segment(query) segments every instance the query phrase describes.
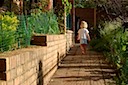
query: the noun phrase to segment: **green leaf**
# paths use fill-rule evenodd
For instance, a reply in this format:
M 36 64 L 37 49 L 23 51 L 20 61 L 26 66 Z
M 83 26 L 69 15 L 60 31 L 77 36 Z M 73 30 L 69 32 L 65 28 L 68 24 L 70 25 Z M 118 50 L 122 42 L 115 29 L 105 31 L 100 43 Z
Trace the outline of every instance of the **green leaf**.
M 126 51 L 126 45 L 123 45 L 122 50 L 125 51 Z

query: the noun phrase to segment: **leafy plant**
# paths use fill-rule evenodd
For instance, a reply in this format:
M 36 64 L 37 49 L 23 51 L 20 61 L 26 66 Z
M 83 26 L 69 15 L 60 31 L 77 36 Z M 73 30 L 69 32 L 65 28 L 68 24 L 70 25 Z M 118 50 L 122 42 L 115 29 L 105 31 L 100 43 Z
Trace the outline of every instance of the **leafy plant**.
M 67 9 L 63 9 L 66 11 L 66 15 L 68 15 L 70 12 L 72 8 L 72 4 L 67 0 L 62 0 L 62 4 L 66 6 L 65 8 Z
M 15 49 L 17 45 L 16 44 L 16 40 L 15 35 L 17 27 L 19 23 L 19 19 L 18 21 L 17 16 L 12 13 L 7 12 L 7 13 L 3 15 L 0 15 L 1 16 L 2 16 L 1 19 L 2 17 L 1 21 L 1 25 L 0 34 L 1 38 L 0 36 L 0 44 L 1 42 L 0 47 L 0 51 L 4 52 L 3 51 L 11 50 Z
M 18 48 L 25 47 L 30 45 L 30 42 L 32 34 L 32 29 L 28 27 L 27 22 L 27 20 L 28 16 L 26 15 L 27 16 L 23 15 L 19 15 L 18 18 L 20 22 L 18 27 L 17 30 L 16 35 L 18 36 L 16 36 L 18 44 Z
M 55 14 L 54 15 L 53 11 L 48 11 L 50 12 L 41 12 L 36 14 L 32 14 L 32 16 L 28 17 L 28 24 L 29 28 L 32 28 L 34 33 L 45 34 L 59 34 L 60 32 L 58 26 L 57 18 Z
M 98 51 L 100 49 L 101 52 L 102 50 L 107 59 L 111 64 L 114 64 L 112 65 L 117 67 L 116 68 L 118 71 L 117 80 L 118 78 L 117 83 L 117 85 L 126 85 L 128 81 L 128 75 L 127 77 L 128 73 L 127 71 L 128 65 L 128 55 L 127 57 L 128 53 L 128 34 L 127 30 L 126 32 L 123 32 L 123 29 L 120 22 L 116 21 L 112 21 L 110 22 L 106 22 L 101 26 L 102 28 L 100 30 L 100 38 L 96 39 L 95 39 L 89 44 L 92 45 L 94 49 Z
M 75 7 L 78 8 L 96 8 L 96 4 L 94 0 L 75 0 Z
M 66 0 L 60 0 L 62 1 L 62 5 L 58 2 L 56 3 L 56 7 L 54 9 L 55 14 L 56 14 L 58 18 L 57 22 L 58 20 L 59 28 L 61 33 L 64 33 L 64 26 L 65 28 L 64 23 L 64 17 L 65 17 L 69 16 L 69 15 L 71 11 L 72 7 L 71 1 L 70 3 L 68 0 L 64 1 Z M 64 12 L 66 12 L 66 16 L 65 16 Z M 64 8 L 64 6 L 65 6 L 65 7 Z

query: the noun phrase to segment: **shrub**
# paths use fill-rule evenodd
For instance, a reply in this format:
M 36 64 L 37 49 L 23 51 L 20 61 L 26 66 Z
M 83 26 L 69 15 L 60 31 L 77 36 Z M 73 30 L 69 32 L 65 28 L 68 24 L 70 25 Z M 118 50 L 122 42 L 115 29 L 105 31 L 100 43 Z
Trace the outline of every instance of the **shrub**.
M 112 65 L 117 67 L 116 68 L 118 71 L 119 72 L 117 76 L 118 77 L 116 81 L 117 81 L 117 85 L 127 85 L 128 83 L 128 56 L 127 57 L 128 53 L 128 32 L 123 32 L 123 28 L 121 27 L 121 23 L 117 21 L 114 21 L 110 22 L 106 22 L 101 26 L 104 27 L 100 29 L 100 38 L 92 40 L 90 44 L 92 46 L 93 46 L 96 51 L 99 51 L 99 48 L 101 52 L 102 50 L 104 54 L 111 64 L 114 64 Z
M 0 15 L 2 19 L 1 18 L 1 23 L 0 36 L 1 36 L 0 39 L 0 44 L 1 42 L 0 47 L 0 51 L 4 52 L 3 51 L 11 50 L 15 49 L 17 45 L 16 44 L 16 40 L 15 35 L 16 31 L 19 21 L 17 18 L 17 16 L 12 13 L 7 12 L 6 14 L 2 15 Z
M 59 29 L 56 15 L 51 11 L 49 12 L 43 12 L 35 14 L 31 14 L 33 15 L 29 17 L 28 20 L 28 24 L 29 28 L 32 28 L 34 33 L 41 34 L 59 34 L 60 33 Z

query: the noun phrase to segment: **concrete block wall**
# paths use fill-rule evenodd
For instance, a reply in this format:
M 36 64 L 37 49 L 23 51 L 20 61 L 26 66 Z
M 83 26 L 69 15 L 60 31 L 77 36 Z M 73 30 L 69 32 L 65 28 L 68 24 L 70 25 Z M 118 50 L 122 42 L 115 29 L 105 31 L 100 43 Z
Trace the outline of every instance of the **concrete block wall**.
M 70 41 L 70 44 L 67 44 L 66 42 L 73 39 L 66 39 L 68 38 L 72 38 L 68 36 L 72 34 L 68 34 L 66 35 L 47 35 L 47 46 L 32 46 L 30 47 L 17 50 L 3 53 L 0 54 L 0 85 L 47 85 L 50 80 L 52 76 L 55 72 L 56 71 L 58 66 L 58 62 L 64 57 L 65 57 L 66 53 L 66 47 L 69 46 L 70 48 L 72 41 Z

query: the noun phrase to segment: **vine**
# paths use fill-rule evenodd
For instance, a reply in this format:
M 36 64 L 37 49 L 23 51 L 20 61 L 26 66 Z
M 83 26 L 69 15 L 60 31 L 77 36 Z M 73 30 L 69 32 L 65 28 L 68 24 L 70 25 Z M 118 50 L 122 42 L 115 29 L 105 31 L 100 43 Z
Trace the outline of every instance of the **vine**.
M 67 16 L 70 12 L 72 8 L 72 4 L 67 0 L 62 0 L 62 4 L 65 5 L 66 5 L 66 9 L 63 11 L 66 11 Z

